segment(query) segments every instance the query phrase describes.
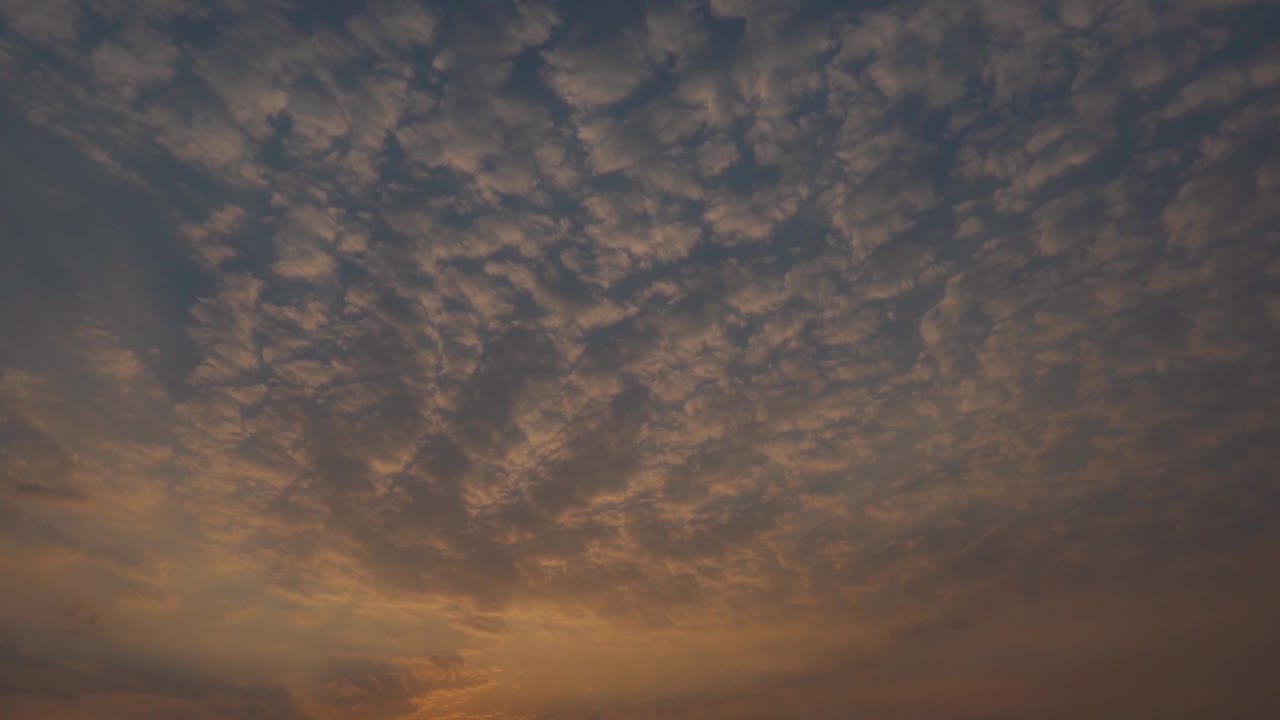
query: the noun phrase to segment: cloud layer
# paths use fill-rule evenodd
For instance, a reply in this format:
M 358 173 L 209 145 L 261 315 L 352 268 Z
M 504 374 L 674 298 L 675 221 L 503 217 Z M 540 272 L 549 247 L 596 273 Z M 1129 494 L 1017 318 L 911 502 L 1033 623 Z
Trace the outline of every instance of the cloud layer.
M 1273 662 L 1280 578 L 1272 568 L 1280 459 L 1280 16 L 1268 3 L 1222 0 L 1021 3 L 827 2 L 484 3 L 0 0 L 0 208 L 9 230 L 0 242 L 0 560 L 14 590 L 0 597 L 0 711 L 12 718 L 849 718 L 1265 716 L 1280 705 L 1261 668 Z

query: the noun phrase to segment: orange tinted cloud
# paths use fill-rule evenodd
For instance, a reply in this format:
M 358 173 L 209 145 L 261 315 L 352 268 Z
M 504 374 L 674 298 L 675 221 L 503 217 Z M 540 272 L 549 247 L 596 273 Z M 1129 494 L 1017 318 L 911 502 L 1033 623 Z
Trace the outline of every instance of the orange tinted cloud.
M 1272 658 L 1277 442 L 1277 301 L 1275 12 L 1259 2 L 948 6 L 897 1 L 860 9 L 791 2 L 687 2 L 602 8 L 522 0 L 478 8 L 391 0 L 275 6 L 177 1 L 117 4 L 0 2 L 1 146 L 7 233 L 0 246 L 0 559 L 0 715 L 17 718 L 436 718 L 1135 717 L 1264 715 L 1280 706 L 1260 671 Z

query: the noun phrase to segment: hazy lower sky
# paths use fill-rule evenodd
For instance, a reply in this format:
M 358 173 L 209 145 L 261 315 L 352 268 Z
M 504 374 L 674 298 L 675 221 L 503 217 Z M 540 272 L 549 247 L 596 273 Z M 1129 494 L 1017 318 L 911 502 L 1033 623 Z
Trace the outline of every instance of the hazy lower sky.
M 0 0 L 0 716 L 8 720 L 1130 720 L 1280 717 L 1280 4 L 1245 0 L 821 1 Z

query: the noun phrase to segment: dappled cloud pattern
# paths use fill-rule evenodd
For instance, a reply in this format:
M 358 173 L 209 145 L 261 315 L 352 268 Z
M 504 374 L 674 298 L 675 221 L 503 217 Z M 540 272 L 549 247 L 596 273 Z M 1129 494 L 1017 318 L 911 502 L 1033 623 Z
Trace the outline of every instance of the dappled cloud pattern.
M 139 718 L 559 720 L 654 718 L 1134 718 L 1279 717 L 1280 609 L 1280 120 L 1280 7 L 1246 0 L 523 2 L 436 3 L 389 0 L 0 0 L 0 566 L 0 716 L 14 720 Z

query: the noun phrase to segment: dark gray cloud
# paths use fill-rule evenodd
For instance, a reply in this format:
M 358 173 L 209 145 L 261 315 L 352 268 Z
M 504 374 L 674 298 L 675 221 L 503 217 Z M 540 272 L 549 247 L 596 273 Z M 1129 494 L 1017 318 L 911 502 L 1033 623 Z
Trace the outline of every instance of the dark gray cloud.
M 201 718 L 238 717 L 253 720 L 306 720 L 310 717 L 284 688 L 265 685 L 238 686 L 219 679 L 169 667 L 150 666 L 133 662 L 121 662 L 119 658 L 79 658 L 61 661 L 35 654 L 15 638 L 0 635 L 0 666 L 3 670 L 4 683 L 0 687 L 0 708 L 19 716 L 92 717 L 107 713 L 114 717 L 176 718 L 180 717 Z

